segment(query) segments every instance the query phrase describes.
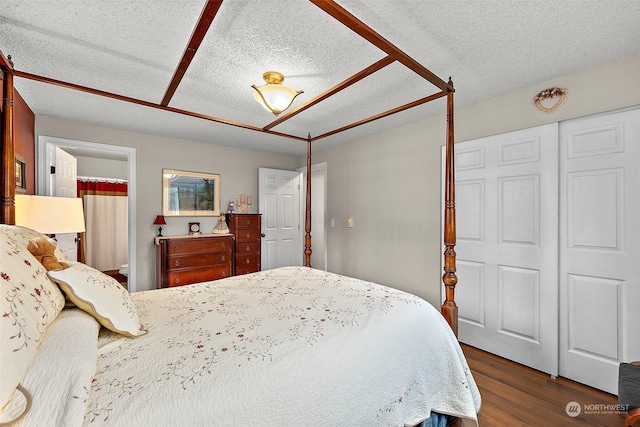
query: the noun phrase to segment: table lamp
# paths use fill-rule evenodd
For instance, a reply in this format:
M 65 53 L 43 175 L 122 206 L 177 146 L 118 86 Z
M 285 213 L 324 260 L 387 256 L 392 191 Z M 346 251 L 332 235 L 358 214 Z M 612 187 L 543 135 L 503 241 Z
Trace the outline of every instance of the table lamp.
M 158 225 L 158 233 L 157 237 L 159 237 L 163 236 L 162 233 L 162 229 L 161 225 L 166 225 L 166 223 L 163 215 L 157 215 L 155 220 L 153 223 L 154 225 Z
M 85 232 L 85 225 L 82 199 L 73 197 L 61 197 L 26 195 L 15 195 L 15 213 L 16 225 L 27 227 L 44 234 L 53 235 L 57 234 Z

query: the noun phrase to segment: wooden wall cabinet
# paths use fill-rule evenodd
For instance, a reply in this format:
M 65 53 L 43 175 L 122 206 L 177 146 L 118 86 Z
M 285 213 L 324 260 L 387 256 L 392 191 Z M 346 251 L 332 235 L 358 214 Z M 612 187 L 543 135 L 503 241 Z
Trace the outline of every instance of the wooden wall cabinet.
M 179 286 L 201 282 L 222 279 L 233 275 L 234 236 L 229 234 L 221 235 L 206 235 L 197 237 L 187 236 L 165 236 L 156 238 L 157 257 L 156 262 L 156 288 L 161 288 Z
M 261 227 L 261 214 L 240 214 L 233 213 L 225 215 L 230 232 L 235 235 L 235 268 L 234 275 L 239 275 L 256 272 L 261 270 L 261 240 L 262 236 Z

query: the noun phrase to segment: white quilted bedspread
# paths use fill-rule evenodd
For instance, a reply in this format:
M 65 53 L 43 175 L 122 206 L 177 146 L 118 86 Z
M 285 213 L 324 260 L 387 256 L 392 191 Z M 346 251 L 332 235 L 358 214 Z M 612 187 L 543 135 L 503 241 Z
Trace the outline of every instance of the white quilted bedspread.
M 97 372 L 92 384 L 85 425 L 140 426 L 393 426 L 413 425 L 429 417 L 431 410 L 467 418 L 468 425 L 474 425 L 481 401 L 478 390 L 455 338 L 439 313 L 423 299 L 395 289 L 304 267 L 289 267 L 195 285 L 132 294 L 148 334 L 135 338 L 125 338 L 103 331 L 101 336 Z

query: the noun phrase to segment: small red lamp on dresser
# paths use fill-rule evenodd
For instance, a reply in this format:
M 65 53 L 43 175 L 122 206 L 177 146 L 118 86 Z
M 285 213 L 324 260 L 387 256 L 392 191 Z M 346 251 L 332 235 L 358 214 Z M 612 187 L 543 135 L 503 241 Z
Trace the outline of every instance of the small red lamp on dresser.
M 153 223 L 154 225 L 158 225 L 158 237 L 163 236 L 162 233 L 162 225 L 166 225 L 166 223 L 163 215 L 157 215 L 155 220 Z

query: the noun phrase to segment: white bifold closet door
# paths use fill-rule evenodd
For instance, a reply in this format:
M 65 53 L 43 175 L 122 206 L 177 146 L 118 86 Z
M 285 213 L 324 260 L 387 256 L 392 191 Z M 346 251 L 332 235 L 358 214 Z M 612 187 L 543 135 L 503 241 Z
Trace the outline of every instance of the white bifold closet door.
M 640 108 L 570 120 L 456 144 L 456 181 L 458 277 L 459 335 L 461 341 L 553 375 L 558 374 L 611 393 L 617 393 L 618 363 L 640 359 L 640 256 Z
M 561 375 L 615 394 L 618 389 L 618 363 L 640 360 L 640 218 L 640 109 L 565 121 L 560 124 L 561 145 L 560 180 L 561 211 L 560 260 L 560 371 Z
M 558 372 L 558 331 L 557 234 L 558 226 L 557 123 L 456 144 L 457 270 L 459 281 L 456 290 L 456 300 L 459 307 L 459 335 L 460 341 L 554 375 Z

